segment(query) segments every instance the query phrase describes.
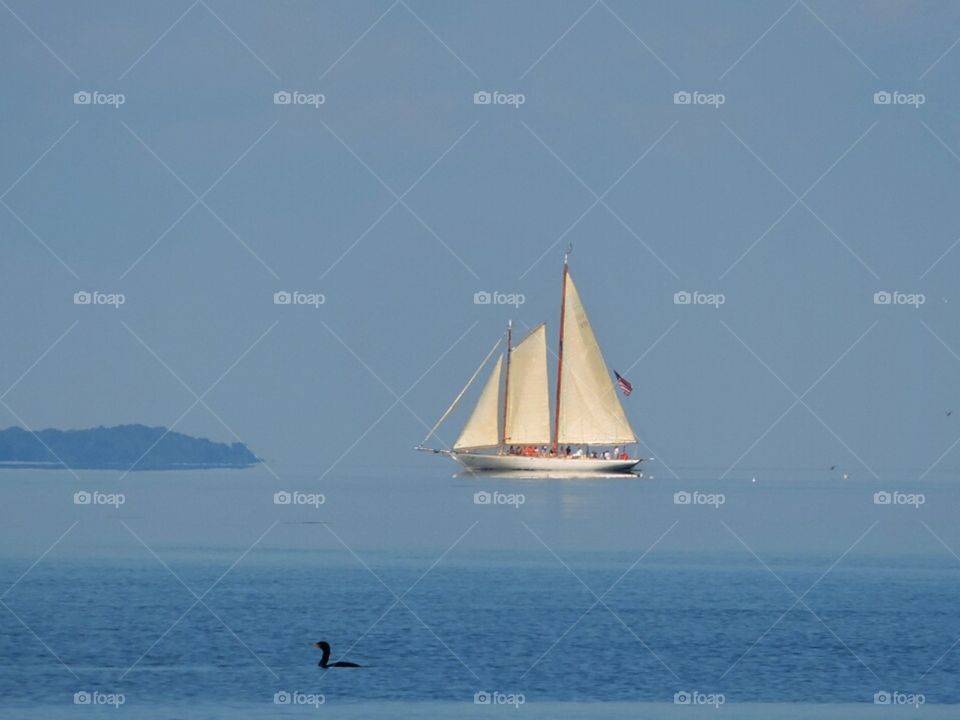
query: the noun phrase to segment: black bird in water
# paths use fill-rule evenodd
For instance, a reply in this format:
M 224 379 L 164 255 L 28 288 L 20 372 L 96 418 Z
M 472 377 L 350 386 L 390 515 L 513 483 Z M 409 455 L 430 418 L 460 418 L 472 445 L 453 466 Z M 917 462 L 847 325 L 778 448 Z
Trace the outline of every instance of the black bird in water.
M 317 666 L 325 669 L 330 668 L 357 668 L 363 666 L 347 661 L 338 661 L 333 663 L 329 663 L 331 648 L 329 644 L 325 641 L 319 641 L 313 645 L 322 651 L 322 656 Z

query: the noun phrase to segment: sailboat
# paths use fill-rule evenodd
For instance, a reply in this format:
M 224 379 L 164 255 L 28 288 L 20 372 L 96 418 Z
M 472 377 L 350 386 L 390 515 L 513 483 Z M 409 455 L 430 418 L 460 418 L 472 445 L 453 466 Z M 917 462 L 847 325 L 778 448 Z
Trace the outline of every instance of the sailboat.
M 547 368 L 547 347 L 546 324 L 539 324 L 514 346 L 512 322 L 506 330 L 506 351 L 496 355 L 504 338 L 499 338 L 457 396 L 416 449 L 449 456 L 471 472 L 557 472 L 562 474 L 627 473 L 643 460 L 628 453 L 624 447 L 638 443 L 622 407 L 569 268 L 567 254 L 564 261 L 554 413 L 552 427 Z M 473 410 L 451 449 L 433 449 L 425 445 L 495 356 L 495 360 Z

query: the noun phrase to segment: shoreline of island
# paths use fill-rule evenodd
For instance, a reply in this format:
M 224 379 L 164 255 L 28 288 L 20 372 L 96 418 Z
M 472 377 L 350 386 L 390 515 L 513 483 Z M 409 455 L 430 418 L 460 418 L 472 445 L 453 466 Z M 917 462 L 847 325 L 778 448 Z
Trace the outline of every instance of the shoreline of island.
M 191 436 L 160 426 L 154 427 L 138 424 L 70 430 L 51 428 L 35 431 L 16 426 L 0 430 L 0 469 L 17 470 L 115 470 L 119 471 L 245 469 L 259 464 L 263 461 L 240 442 L 229 444 Z

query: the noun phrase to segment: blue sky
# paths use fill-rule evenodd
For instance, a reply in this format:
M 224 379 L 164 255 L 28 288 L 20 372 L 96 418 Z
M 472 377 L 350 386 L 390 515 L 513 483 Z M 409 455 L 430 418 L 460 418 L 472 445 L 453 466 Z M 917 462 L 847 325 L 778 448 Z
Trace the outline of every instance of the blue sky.
M 948 2 L 536 2 L 120 3 L 7 2 L 0 9 L 0 54 L 4 64 L 0 194 L 2 333 L 0 348 L 0 424 L 66 428 L 140 421 L 226 441 L 240 437 L 275 467 L 341 473 L 423 467 L 430 459 L 410 453 L 506 324 L 548 323 L 548 341 L 555 344 L 562 250 L 573 243 L 571 266 L 609 364 L 634 382 L 626 410 L 662 475 L 751 475 L 764 469 L 839 466 L 856 476 L 891 478 L 950 475 L 960 461 L 960 330 L 955 279 L 960 263 L 958 91 L 960 8 Z M 477 290 L 523 293 L 520 308 L 474 305 Z M 321 307 L 274 305 L 273 293 L 284 290 L 324 294 Z M 74 305 L 78 290 L 124 294 L 122 307 Z M 523 94 L 522 106 L 473 104 L 478 90 Z M 674 304 L 677 291 L 724 294 L 721 307 Z M 275 91 L 324 94 L 321 105 L 274 105 Z M 73 104 L 81 91 L 123 94 L 122 106 Z M 675 92 L 723 94 L 723 105 L 674 104 Z M 922 94 L 923 104 L 875 104 L 875 92 Z M 873 303 L 881 291 L 923 295 L 923 305 Z

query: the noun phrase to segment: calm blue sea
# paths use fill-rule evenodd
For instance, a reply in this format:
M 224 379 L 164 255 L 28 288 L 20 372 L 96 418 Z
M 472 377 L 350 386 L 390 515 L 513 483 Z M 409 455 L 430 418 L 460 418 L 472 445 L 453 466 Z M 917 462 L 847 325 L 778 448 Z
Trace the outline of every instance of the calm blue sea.
M 673 717 L 695 706 L 731 717 L 875 717 L 875 697 L 928 715 L 951 716 L 960 700 L 960 564 L 955 517 L 958 495 L 948 481 L 890 486 L 825 477 L 695 480 L 508 481 L 424 473 L 405 478 L 349 477 L 319 481 L 308 472 L 279 478 L 258 472 L 139 474 L 120 481 L 117 474 L 7 471 L 2 488 L 4 553 L 0 565 L 0 717 L 265 717 L 333 714 L 338 717 L 471 717 L 513 711 L 547 717 Z M 331 641 L 334 653 L 366 667 L 322 671 L 311 641 Z M 74 504 L 75 492 L 123 495 L 122 503 Z M 875 503 L 875 492 L 899 492 L 923 503 Z M 501 503 L 474 504 L 475 492 L 500 493 Z M 702 493 L 697 501 L 677 503 L 676 492 Z M 291 503 L 274 503 L 275 492 L 290 492 Z

